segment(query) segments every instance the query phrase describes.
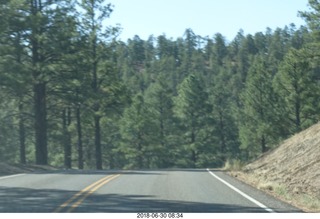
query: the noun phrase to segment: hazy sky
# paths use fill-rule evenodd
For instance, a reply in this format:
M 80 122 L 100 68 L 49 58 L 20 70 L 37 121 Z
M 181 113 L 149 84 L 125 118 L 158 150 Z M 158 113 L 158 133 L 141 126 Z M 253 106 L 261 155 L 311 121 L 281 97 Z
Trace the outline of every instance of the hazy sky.
M 190 28 L 198 35 L 211 37 L 218 32 L 225 36 L 227 40 L 231 41 L 236 35 L 238 31 L 242 28 L 246 34 L 253 34 L 260 31 L 264 32 L 267 26 L 274 30 L 278 27 L 282 28 L 291 23 L 295 23 L 298 27 L 305 24 L 304 20 L 297 16 L 298 11 L 308 11 L 308 0 L 109 0 L 114 6 L 114 11 L 106 22 L 111 25 L 119 23 L 123 29 L 120 38 L 125 41 L 137 34 L 141 39 L 147 39 L 152 33 L 155 37 L 164 34 L 169 38 L 175 39 L 182 36 L 186 28 Z

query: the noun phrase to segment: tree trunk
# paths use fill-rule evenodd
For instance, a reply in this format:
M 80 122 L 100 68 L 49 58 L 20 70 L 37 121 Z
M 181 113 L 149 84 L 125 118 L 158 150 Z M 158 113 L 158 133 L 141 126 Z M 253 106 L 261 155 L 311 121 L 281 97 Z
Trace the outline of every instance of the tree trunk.
M 95 126 L 95 147 L 96 165 L 96 169 L 101 170 L 102 170 L 102 158 L 101 141 L 100 125 L 100 121 L 101 117 L 96 115 L 94 116 Z
M 268 149 L 266 145 L 266 140 L 264 135 L 262 135 L 261 142 L 262 153 L 268 152 L 267 151 Z
M 300 99 L 299 101 L 298 97 L 295 103 L 295 120 L 296 132 L 302 131 L 301 130 L 301 112 L 300 107 L 301 109 Z
M 81 121 L 80 110 L 80 106 L 77 106 L 76 113 L 77 128 L 78 142 L 78 167 L 79 169 L 83 169 L 84 167 L 83 156 L 83 152 L 82 135 L 82 130 Z
M 44 83 L 38 83 L 34 85 L 34 99 L 35 121 L 35 137 L 36 143 L 35 141 L 36 151 L 36 164 L 43 165 L 47 165 L 48 163 L 47 139 L 47 134 L 46 101 L 46 84 Z
M 221 144 L 220 146 L 221 152 L 223 155 L 226 151 L 225 133 L 224 130 L 225 128 L 224 127 L 223 114 L 221 110 L 219 112 L 219 118 L 220 134 L 220 139 Z
M 196 126 L 195 122 L 195 118 L 194 113 L 191 113 L 191 121 L 192 119 L 191 126 L 191 143 L 192 147 L 194 147 L 196 140 L 195 126 Z M 191 155 L 192 167 L 194 168 L 196 167 L 197 157 L 197 153 L 195 148 L 191 148 Z
M 72 167 L 72 163 L 71 159 L 72 155 L 71 148 L 71 136 L 69 131 L 68 128 L 71 122 L 71 117 L 70 110 L 69 108 L 63 110 L 62 118 L 63 122 L 63 136 L 64 154 L 64 165 L 65 167 L 70 169 Z
M 220 139 L 220 144 L 221 144 L 220 146 L 221 158 L 223 162 L 225 162 L 227 158 L 226 151 L 227 151 L 226 148 L 227 146 L 226 145 L 225 128 L 223 117 L 223 113 L 221 109 L 219 111 L 219 117 Z
M 48 165 L 47 137 L 46 98 L 46 83 L 41 79 L 42 73 L 40 69 L 39 70 L 39 65 L 43 63 L 44 58 L 41 52 L 41 44 L 39 39 L 43 32 L 41 24 L 38 26 L 34 25 L 32 26 L 30 39 L 32 54 L 33 78 L 35 82 L 33 86 L 34 98 L 35 127 L 35 150 L 36 164 L 44 165 Z M 42 1 L 40 0 L 30 1 L 30 7 L 32 15 L 36 17 L 41 12 L 42 8 Z
M 20 150 L 20 163 L 22 164 L 26 164 L 26 157 L 25 140 L 26 139 L 25 132 L 25 128 L 23 114 L 23 105 L 21 102 L 19 105 L 19 132 Z
M 197 157 L 196 151 L 193 147 L 191 150 L 191 154 L 192 166 L 194 168 L 196 167 Z M 194 129 L 192 126 L 191 141 L 191 142 L 192 147 L 195 143 L 195 138 L 196 138 Z
M 165 132 L 164 121 L 164 112 L 162 104 L 163 102 L 162 97 L 160 100 L 161 103 L 159 113 L 160 111 L 160 139 L 161 149 L 164 153 L 161 154 L 161 167 L 165 168 L 166 167 L 169 165 L 170 161 L 170 159 L 165 151 L 167 151 L 166 144 Z
M 196 151 L 192 149 L 191 152 L 192 167 L 192 168 L 196 168 L 197 157 L 196 156 Z

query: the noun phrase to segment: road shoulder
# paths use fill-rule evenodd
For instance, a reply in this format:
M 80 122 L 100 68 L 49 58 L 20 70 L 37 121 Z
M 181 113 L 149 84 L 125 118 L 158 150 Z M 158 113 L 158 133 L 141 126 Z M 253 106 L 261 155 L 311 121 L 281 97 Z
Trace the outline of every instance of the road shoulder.
M 276 212 L 297 213 L 305 212 L 299 208 L 288 203 L 262 190 L 260 190 L 253 185 L 252 185 L 248 183 L 242 178 L 242 180 L 234 175 L 230 174 L 230 172 L 228 172 L 216 169 L 210 169 L 213 173 L 222 179 L 226 181 L 241 191 L 246 194 L 248 194 L 253 198 Z

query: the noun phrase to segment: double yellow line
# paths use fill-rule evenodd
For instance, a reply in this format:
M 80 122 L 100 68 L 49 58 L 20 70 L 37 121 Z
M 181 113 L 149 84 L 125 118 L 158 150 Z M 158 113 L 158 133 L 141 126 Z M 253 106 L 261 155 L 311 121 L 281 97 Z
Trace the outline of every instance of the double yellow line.
M 68 200 L 61 205 L 54 211 L 55 213 L 62 212 L 71 212 L 81 204 L 85 199 L 104 185 L 111 181 L 112 180 L 120 176 L 120 174 L 116 174 L 118 175 L 110 175 L 103 178 L 85 188 L 77 193 Z

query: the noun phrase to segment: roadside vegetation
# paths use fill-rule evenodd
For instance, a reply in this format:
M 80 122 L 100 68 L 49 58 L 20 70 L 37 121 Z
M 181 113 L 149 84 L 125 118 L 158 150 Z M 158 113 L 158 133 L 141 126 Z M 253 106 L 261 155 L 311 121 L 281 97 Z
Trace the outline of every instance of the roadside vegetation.
M 320 152 L 319 148 L 320 142 L 320 122 L 303 131 L 298 133 L 282 142 L 279 146 L 250 163 L 245 165 L 240 165 L 236 162 L 230 165 L 226 165 L 227 169 L 231 175 L 257 188 L 265 191 L 297 207 L 309 212 L 320 212 L 320 173 L 319 164 Z
M 320 71 L 319 2 L 314 0 L 309 1 L 310 11 L 298 13 L 307 22 L 307 26 L 298 27 L 293 24 L 252 34 L 240 30 L 234 39 L 227 39 L 220 33 L 215 33 L 210 37 L 199 36 L 189 28 L 177 40 L 161 35 L 142 39 L 137 35 L 125 42 L 117 40 L 120 26 L 106 27 L 102 24 L 113 13 L 113 6 L 102 0 L 45 1 L 39 0 L 27 1 L 0 1 L 0 162 L 60 166 L 67 168 L 90 169 L 129 169 L 183 167 L 223 167 L 240 169 L 242 165 L 275 148 L 281 141 L 314 124 L 319 120 L 320 104 Z
M 312 195 L 291 190 L 286 183 L 280 184 L 276 182 L 265 180 L 261 177 L 253 174 L 236 171 L 229 171 L 230 175 L 237 178 L 242 181 L 254 187 L 266 192 L 271 195 L 298 208 L 306 212 L 320 212 L 320 201 L 319 197 Z

